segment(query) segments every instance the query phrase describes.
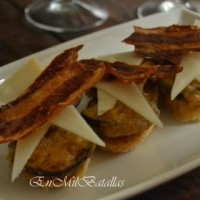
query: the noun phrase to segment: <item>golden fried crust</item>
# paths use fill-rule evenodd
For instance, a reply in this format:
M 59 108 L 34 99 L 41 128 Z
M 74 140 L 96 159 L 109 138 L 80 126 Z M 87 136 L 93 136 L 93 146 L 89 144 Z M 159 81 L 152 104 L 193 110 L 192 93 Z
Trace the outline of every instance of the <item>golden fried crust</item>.
M 152 125 L 147 128 L 147 129 L 140 133 L 129 136 L 125 136 L 114 138 L 103 138 L 104 142 L 106 143 L 106 147 L 103 149 L 114 153 L 123 153 L 128 152 L 136 148 L 139 144 L 143 142 L 147 136 L 151 133 L 154 127 L 154 125 Z

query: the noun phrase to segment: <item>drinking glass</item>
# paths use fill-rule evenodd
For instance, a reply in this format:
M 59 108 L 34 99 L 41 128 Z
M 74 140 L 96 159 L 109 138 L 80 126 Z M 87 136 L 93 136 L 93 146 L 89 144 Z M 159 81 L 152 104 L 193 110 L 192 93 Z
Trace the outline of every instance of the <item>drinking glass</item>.
M 42 29 L 50 31 L 58 32 L 73 31 L 77 31 L 89 29 L 100 25 L 105 22 L 108 17 L 108 12 L 103 8 L 99 5 L 94 0 L 89 3 L 81 0 L 35 0 L 25 8 L 25 19 L 33 25 Z

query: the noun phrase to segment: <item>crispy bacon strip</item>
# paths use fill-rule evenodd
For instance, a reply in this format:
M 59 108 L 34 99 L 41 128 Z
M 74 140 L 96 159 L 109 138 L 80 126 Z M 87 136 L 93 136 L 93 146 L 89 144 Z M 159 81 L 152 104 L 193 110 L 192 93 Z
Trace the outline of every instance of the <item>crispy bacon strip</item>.
M 181 59 L 177 59 L 177 57 L 180 58 L 184 55 L 189 51 L 200 51 L 200 29 L 196 26 L 182 25 L 174 25 L 167 27 L 161 27 L 148 29 L 139 27 L 135 27 L 135 32 L 125 39 L 124 42 L 130 44 L 135 45 L 135 53 L 147 57 L 151 57 L 155 59 L 159 59 L 171 61 L 176 63 Z
M 78 52 L 83 46 L 79 46 L 65 51 L 56 57 L 28 89 L 20 96 L 15 100 L 1 107 L 0 108 L 0 143 L 11 141 L 18 140 L 28 135 L 49 121 L 62 109 L 66 106 L 76 103 L 79 99 L 84 91 L 92 87 L 106 75 L 112 75 L 124 83 L 129 83 L 133 81 L 138 82 L 142 81 L 151 76 L 164 77 L 174 75 L 182 69 L 180 67 L 170 66 L 140 66 L 130 65 L 120 62 L 110 63 L 93 59 L 77 61 L 78 56 Z
M 36 130 L 51 119 L 54 116 L 62 109 L 66 106 L 75 103 L 80 97 L 84 91 L 93 86 L 104 76 L 106 70 L 104 66 L 90 66 L 84 65 L 76 61 L 78 56 L 77 52 L 83 47 L 78 45 L 78 47 L 70 49 L 64 52 L 55 58 L 46 69 L 26 91 L 22 95 L 12 102 L 4 106 L 0 107 L 0 142 L 5 142 L 17 140 L 24 137 L 29 134 Z
M 89 59 L 87 60 L 81 60 L 81 63 L 86 64 L 92 66 L 97 66 L 97 65 L 101 66 L 101 65 L 106 67 L 107 69 L 107 73 L 108 75 L 112 75 L 118 79 L 120 81 L 124 83 L 129 83 L 133 82 L 133 81 L 137 83 L 141 82 L 150 77 L 164 78 L 171 77 L 175 75 L 179 72 L 182 71 L 182 67 L 177 65 L 158 65 L 156 64 L 151 66 L 147 65 L 130 65 L 122 62 L 118 62 L 110 63 L 105 61 L 101 61 L 93 59 Z

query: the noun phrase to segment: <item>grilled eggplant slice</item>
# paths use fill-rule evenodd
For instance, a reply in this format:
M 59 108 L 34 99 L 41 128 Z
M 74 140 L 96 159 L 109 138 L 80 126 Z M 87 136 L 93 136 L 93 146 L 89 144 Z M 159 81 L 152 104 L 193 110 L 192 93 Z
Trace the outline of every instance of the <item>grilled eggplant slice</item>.
M 86 169 L 90 158 L 94 152 L 95 146 L 94 144 L 81 138 L 81 137 L 75 135 L 60 128 L 55 126 L 51 126 L 45 136 L 41 141 L 35 150 L 25 166 L 23 170 L 21 175 L 22 175 L 26 178 L 30 179 L 36 176 L 44 176 L 43 183 L 44 186 L 47 182 L 56 178 L 61 180 L 65 179 L 69 181 L 71 177 L 81 176 Z M 9 157 L 12 163 L 13 162 L 16 143 L 12 142 L 9 146 L 10 146 L 10 155 Z

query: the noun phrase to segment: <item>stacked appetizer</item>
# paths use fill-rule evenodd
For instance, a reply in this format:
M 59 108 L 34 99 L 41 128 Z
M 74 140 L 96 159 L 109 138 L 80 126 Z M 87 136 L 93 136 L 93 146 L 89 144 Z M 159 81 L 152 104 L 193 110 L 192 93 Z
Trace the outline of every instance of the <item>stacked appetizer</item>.
M 196 121 L 200 119 L 200 95 L 199 91 L 200 85 L 199 79 L 200 75 L 199 65 L 200 67 L 200 52 L 200 31 L 199 27 L 195 25 L 191 26 L 187 25 L 173 25 L 168 27 L 161 27 L 148 29 L 139 27 L 135 27 L 135 32 L 123 41 L 136 47 L 135 48 L 134 53 L 143 57 L 146 58 L 152 59 L 159 64 L 162 63 L 173 63 L 179 65 L 183 67 L 183 71 L 175 77 L 164 79 L 159 79 L 158 84 L 160 89 L 162 100 L 165 104 L 165 105 L 169 110 L 175 117 L 178 121 L 185 122 Z M 194 24 L 198 24 L 197 20 Z
M 168 65 L 162 66 L 156 65 L 153 63 L 144 61 L 139 65 L 129 66 L 122 63 L 117 63 L 117 68 L 122 70 L 126 69 L 128 71 L 123 76 L 130 76 L 133 72 L 137 78 L 133 81 L 126 77 L 121 84 L 119 81 L 113 80 L 113 77 L 107 77 L 102 81 L 96 85 L 96 89 L 93 92 L 92 99 L 85 110 L 82 113 L 88 122 L 98 135 L 106 144 L 106 146 L 102 148 L 111 152 L 118 153 L 128 152 L 133 149 L 145 139 L 152 131 L 155 125 L 162 128 L 162 123 L 159 119 L 159 114 L 160 112 L 157 106 L 158 100 L 158 91 L 157 87 L 148 75 L 143 75 L 143 72 L 148 73 L 154 73 L 153 77 L 162 77 L 174 76 L 181 68 Z M 118 60 L 116 58 L 112 60 Z
M 19 76 L 23 79 L 23 72 L 34 74 L 27 68 L 21 69 L 1 85 L 0 101 L 4 103 L 0 108 L 0 143 L 10 142 L 10 150 L 9 159 L 13 166 L 12 181 L 21 174 L 28 179 L 38 175 L 43 177 L 44 185 L 57 178 L 58 182 L 67 178 L 64 183 L 72 178 L 83 175 L 93 154 L 96 144 L 108 151 L 118 153 L 130 151 L 143 141 L 152 131 L 155 126 L 162 127 L 162 123 L 159 118 L 160 111 L 158 105 L 159 96 L 163 98 L 169 108 L 175 113 L 176 117 L 183 121 L 198 120 L 197 111 L 199 104 L 197 73 L 187 85 L 183 84 L 179 88 L 180 78 L 185 78 L 184 74 L 190 64 L 194 64 L 197 69 L 200 46 L 198 41 L 200 37 L 200 29 L 194 26 L 180 26 L 176 25 L 168 27 L 162 27 L 151 29 L 145 29 L 137 27 L 132 35 L 125 39 L 125 42 L 135 46 L 134 52 L 110 55 L 96 59 L 78 60 L 78 52 L 83 47 L 82 45 L 66 50 L 55 58 L 44 70 L 40 69 L 35 75 L 35 79 L 25 84 L 27 88 L 21 87 L 18 91 L 16 87 L 19 82 Z M 196 113 L 184 117 L 181 106 L 188 112 L 192 110 Z M 170 90 L 174 91 L 173 100 L 170 99 Z M 10 99 L 1 94 L 9 94 Z M 87 104 L 83 102 L 87 95 Z M 84 104 L 79 112 L 78 107 Z M 39 66 L 34 62 L 35 69 Z

